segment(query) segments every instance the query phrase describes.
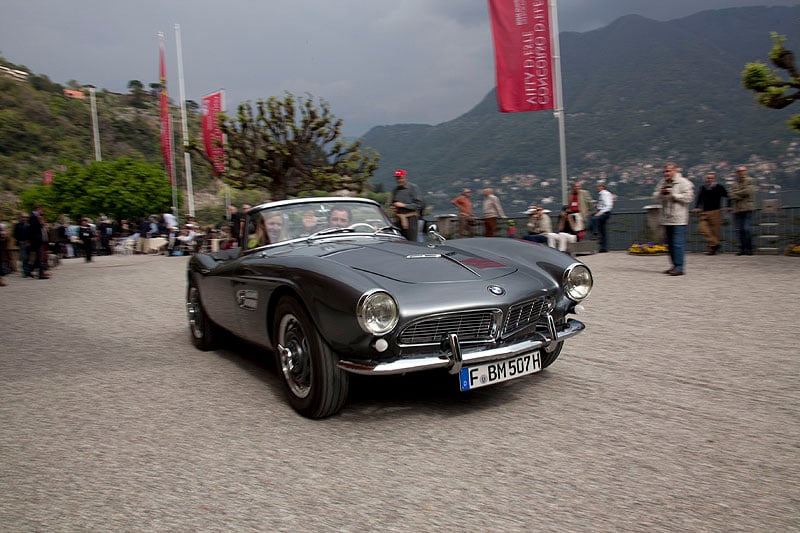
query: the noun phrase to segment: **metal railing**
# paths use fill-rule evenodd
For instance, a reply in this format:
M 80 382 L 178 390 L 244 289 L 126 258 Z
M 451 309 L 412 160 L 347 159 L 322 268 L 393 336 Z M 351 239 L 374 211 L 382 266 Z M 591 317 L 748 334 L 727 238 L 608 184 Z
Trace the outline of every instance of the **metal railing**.
M 648 224 L 648 213 L 645 209 L 638 211 L 614 211 L 607 224 L 610 250 L 627 250 L 633 243 L 657 243 L 657 238 Z M 770 215 L 769 221 L 777 219 L 777 231 L 774 226 L 769 231 L 778 235 L 777 243 L 780 252 L 790 244 L 800 242 L 800 206 L 779 207 L 777 215 Z M 527 233 L 527 215 L 499 221 L 495 234 L 499 237 L 521 237 Z M 721 244 L 721 252 L 732 252 L 738 249 L 738 241 L 735 231 L 732 213 L 723 213 Z M 701 252 L 706 250 L 707 246 L 697 229 L 699 215 L 691 214 L 690 219 L 686 247 L 688 252 Z M 459 238 L 457 217 L 446 215 L 437 217 L 436 222 L 440 231 L 446 238 L 453 239 Z M 752 223 L 753 235 L 753 245 L 756 250 L 759 246 L 760 223 L 768 217 L 759 209 L 754 214 Z M 483 222 L 478 218 L 474 227 L 475 236 L 483 236 Z M 513 221 L 513 235 L 509 235 L 510 221 Z

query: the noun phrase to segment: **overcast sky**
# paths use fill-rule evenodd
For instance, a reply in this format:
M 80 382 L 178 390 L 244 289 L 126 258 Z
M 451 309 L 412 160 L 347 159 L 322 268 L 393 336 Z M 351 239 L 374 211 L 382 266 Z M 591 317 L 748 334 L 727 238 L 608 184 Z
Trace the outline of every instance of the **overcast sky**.
M 198 102 L 203 95 L 225 88 L 228 112 L 233 112 L 239 102 L 282 95 L 287 90 L 299 95 L 307 92 L 330 102 L 333 113 L 344 121 L 345 135 L 362 135 L 372 126 L 405 123 L 436 124 L 457 118 L 478 103 L 494 86 L 493 54 L 486 0 L 140 0 L 133 2 L 113 0 L 1 0 L 0 5 L 0 56 L 62 84 L 70 80 L 124 93 L 129 80 L 139 80 L 147 86 L 158 81 L 158 31 L 165 33 L 168 91 L 171 98 L 179 102 L 178 64 L 175 24 L 180 24 L 186 98 Z M 753 5 L 797 5 L 800 1 L 737 0 L 561 0 L 557 3 L 560 31 L 587 31 L 608 25 L 621 16 L 635 13 L 659 20 L 679 18 L 702 10 Z M 765 35 L 765 54 L 770 43 Z

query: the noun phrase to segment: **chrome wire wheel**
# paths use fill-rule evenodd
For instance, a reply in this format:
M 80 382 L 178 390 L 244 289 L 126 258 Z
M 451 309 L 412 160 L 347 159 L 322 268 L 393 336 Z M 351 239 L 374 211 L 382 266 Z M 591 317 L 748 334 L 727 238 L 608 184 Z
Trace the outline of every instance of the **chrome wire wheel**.
M 190 332 L 190 338 L 195 347 L 204 351 L 212 350 L 216 345 L 219 334 L 219 330 L 206 314 L 203 307 L 199 288 L 194 283 L 190 283 L 187 291 L 186 306 Z
M 347 398 L 349 387 L 349 375 L 337 365 L 338 358 L 323 338 L 304 305 L 293 296 L 285 295 L 277 302 L 274 313 L 273 330 L 273 337 L 275 344 L 275 356 L 286 391 L 289 404 L 301 415 L 314 419 L 330 416 L 340 411 Z
M 281 317 L 279 327 L 278 352 L 281 369 L 285 380 L 292 394 L 299 398 L 305 398 L 310 394 L 312 383 L 312 366 L 310 358 L 310 351 L 308 341 L 302 325 L 295 315 L 287 314 Z

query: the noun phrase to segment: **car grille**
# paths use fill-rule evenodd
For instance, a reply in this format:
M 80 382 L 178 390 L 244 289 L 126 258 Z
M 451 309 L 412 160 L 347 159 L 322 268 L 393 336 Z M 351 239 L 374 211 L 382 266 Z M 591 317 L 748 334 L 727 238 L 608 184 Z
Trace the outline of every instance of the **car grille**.
M 503 336 L 513 333 L 538 321 L 542 314 L 547 308 L 547 300 L 543 298 L 539 299 L 516 304 L 510 307 L 505 322 L 502 333 Z
M 438 343 L 446 339 L 448 335 L 453 333 L 457 335 L 460 342 L 481 341 L 492 340 L 496 334 L 499 311 L 495 310 L 480 310 L 476 311 L 443 314 L 425 318 L 412 323 L 403 329 L 398 339 L 401 345 L 412 345 Z

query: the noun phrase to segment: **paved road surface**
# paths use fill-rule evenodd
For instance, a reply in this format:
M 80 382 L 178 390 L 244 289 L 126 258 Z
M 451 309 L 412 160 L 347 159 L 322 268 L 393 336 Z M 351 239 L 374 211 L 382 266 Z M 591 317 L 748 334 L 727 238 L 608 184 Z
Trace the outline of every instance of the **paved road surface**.
M 595 272 L 596 288 L 583 315 L 588 331 L 571 341 L 555 365 L 540 375 L 462 394 L 453 380 L 439 376 L 359 378 L 342 414 L 320 422 L 300 418 L 284 402 L 271 358 L 245 345 L 203 354 L 188 341 L 183 305 L 185 258 L 129 256 L 99 257 L 92 264 L 68 260 L 46 281 L 9 277 L 0 294 L 0 529 L 6 532 L 45 531 L 709 531 L 800 531 L 800 376 L 798 328 L 800 259 L 777 256 L 689 255 L 687 277 L 664 277 L 665 257 L 637 257 L 616 252 L 583 258 Z

